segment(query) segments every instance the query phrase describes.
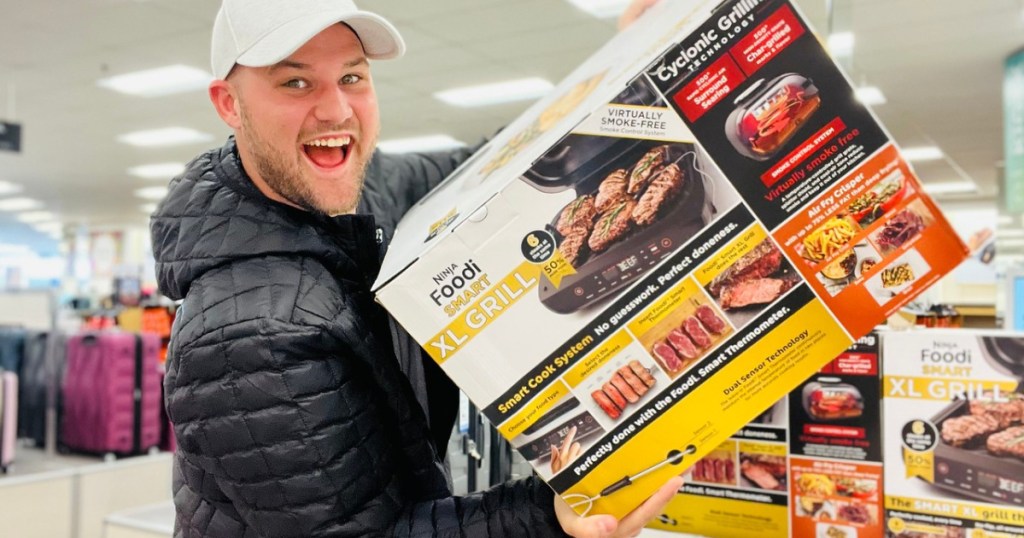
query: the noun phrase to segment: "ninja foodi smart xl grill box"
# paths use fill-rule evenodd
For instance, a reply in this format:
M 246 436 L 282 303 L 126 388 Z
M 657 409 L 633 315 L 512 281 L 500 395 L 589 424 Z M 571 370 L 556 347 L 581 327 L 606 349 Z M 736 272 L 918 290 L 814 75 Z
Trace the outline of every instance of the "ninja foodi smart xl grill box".
M 688 469 L 684 475 L 687 481 L 651 527 L 675 532 L 735 538 L 801 538 L 805 537 L 842 538 L 880 538 L 884 537 L 882 508 L 881 381 L 879 334 L 872 332 L 862 338 Z
M 686 470 L 961 260 L 966 250 L 914 178 L 913 173 L 792 6 L 781 0 L 662 2 L 588 59 L 547 96 L 500 132 L 412 210 L 398 226 L 374 290 L 378 298 L 560 495 L 579 512 L 625 514 L 671 477 Z M 569 452 L 553 460 L 553 448 L 566 444 Z
M 885 499 L 887 536 L 903 538 L 980 538 L 1024 536 L 1024 392 L 1024 333 L 932 329 L 888 334 L 884 340 L 884 414 Z

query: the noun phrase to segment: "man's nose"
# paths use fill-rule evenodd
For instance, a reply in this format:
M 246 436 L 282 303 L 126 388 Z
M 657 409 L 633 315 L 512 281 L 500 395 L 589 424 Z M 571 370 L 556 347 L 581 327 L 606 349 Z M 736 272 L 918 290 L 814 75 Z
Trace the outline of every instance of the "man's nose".
M 353 110 L 350 102 L 350 98 L 340 87 L 330 87 L 324 89 L 318 96 L 314 112 L 314 116 L 318 121 L 325 122 L 340 123 L 350 118 L 353 114 Z

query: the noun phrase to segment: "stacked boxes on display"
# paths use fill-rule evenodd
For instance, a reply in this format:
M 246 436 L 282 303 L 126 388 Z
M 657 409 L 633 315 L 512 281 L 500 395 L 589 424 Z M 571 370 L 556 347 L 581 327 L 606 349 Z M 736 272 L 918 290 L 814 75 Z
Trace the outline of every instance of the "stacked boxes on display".
M 491 140 L 401 221 L 374 288 L 380 301 L 536 469 L 578 512 L 627 513 L 672 476 L 683 472 L 962 260 L 967 252 L 892 143 L 790 3 L 782 0 L 661 2 L 572 73 L 560 86 Z M 570 435 L 580 444 L 579 454 L 564 466 L 551 461 L 552 448 Z
M 884 411 L 885 503 L 887 536 L 894 538 L 999 538 L 1024 535 L 1024 374 L 1024 334 L 1018 333 L 953 330 L 928 330 L 889 335 L 884 341 Z
M 821 537 L 838 538 L 882 538 L 881 381 L 878 334 L 870 332 L 825 367 L 690 468 L 684 476 L 687 481 L 652 528 L 711 536 L 783 538 Z

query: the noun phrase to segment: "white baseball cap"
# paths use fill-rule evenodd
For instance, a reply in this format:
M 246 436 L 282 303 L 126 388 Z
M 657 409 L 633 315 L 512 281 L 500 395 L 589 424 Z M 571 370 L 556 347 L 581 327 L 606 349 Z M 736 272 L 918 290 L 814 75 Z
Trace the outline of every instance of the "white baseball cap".
M 400 57 L 405 51 L 405 44 L 396 28 L 381 16 L 361 10 L 350 0 L 224 0 L 214 22 L 211 49 L 211 60 L 214 77 L 224 79 L 236 64 L 252 67 L 260 67 L 272 65 L 285 59 L 323 30 L 336 23 L 344 22 L 356 33 L 369 59 L 386 59 Z

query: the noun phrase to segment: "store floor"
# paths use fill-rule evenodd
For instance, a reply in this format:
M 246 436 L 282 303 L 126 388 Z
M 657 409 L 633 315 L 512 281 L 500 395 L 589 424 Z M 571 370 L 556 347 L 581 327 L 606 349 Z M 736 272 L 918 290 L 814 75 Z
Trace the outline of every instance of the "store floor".
M 64 470 L 103 462 L 103 458 L 99 456 L 79 454 L 63 454 L 59 452 L 49 456 L 44 449 L 26 445 L 19 445 L 16 449 L 14 463 L 9 469 L 5 476 L 25 476 L 42 472 Z
M 172 536 L 174 511 L 170 495 L 170 454 L 160 454 L 106 462 L 102 457 L 77 454 L 46 454 L 44 450 L 28 446 L 18 446 L 16 460 L 9 473 L 0 478 L 0 512 L 10 511 L 4 520 L 14 536 L 29 538 L 166 538 Z M 639 535 L 645 538 L 687 537 L 686 535 L 646 530 Z

